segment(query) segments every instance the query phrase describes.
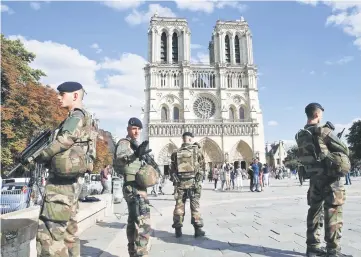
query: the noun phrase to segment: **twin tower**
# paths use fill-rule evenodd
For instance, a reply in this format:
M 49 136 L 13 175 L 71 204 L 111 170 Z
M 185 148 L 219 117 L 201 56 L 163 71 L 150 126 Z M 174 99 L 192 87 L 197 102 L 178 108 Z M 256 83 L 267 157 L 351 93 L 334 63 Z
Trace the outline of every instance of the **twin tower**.
M 208 46 L 209 52 L 209 63 L 198 63 L 192 62 L 191 47 L 191 33 L 186 19 L 162 17 L 155 15 L 151 18 L 148 33 L 148 63 L 145 68 L 145 105 L 143 113 L 143 118 L 145 126 L 144 137 L 150 141 L 156 161 L 166 169 L 169 164 L 169 158 L 174 149 L 180 146 L 182 132 L 189 131 L 195 135 L 195 140 L 201 144 L 208 165 L 215 165 L 225 161 L 242 163 L 243 166 L 248 165 L 254 157 L 259 157 L 261 161 L 265 161 L 263 120 L 258 98 L 257 77 L 257 70 L 253 60 L 252 37 L 248 24 L 243 18 L 235 21 L 217 21 Z

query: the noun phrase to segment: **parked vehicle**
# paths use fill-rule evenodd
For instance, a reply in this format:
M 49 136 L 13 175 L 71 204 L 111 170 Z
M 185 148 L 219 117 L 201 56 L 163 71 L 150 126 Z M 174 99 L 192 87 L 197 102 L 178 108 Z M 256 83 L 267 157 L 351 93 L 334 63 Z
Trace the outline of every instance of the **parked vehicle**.
M 2 181 L 0 206 L 1 214 L 7 213 L 24 209 L 34 205 L 34 201 L 35 195 L 34 196 L 33 191 L 29 186 L 29 178 L 21 178 L 19 179 L 3 179 Z

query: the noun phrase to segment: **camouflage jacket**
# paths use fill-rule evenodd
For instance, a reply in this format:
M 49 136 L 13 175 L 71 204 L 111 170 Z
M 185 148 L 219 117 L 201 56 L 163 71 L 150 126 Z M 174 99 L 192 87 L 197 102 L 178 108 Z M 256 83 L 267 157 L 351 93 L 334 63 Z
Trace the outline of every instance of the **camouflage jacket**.
M 44 162 L 48 162 L 53 157 L 58 154 L 67 151 L 72 150 L 76 152 L 80 155 L 84 155 L 85 156 L 88 151 L 89 147 L 89 143 L 91 140 L 91 136 L 92 128 L 90 114 L 83 109 L 75 109 L 70 111 L 67 118 L 61 123 L 57 129 L 52 142 L 48 147 L 44 149 L 42 153 L 39 156 L 38 160 Z M 95 156 L 95 153 L 92 154 Z
M 126 181 L 134 181 L 135 179 L 135 175 L 139 170 L 142 165 L 142 162 L 135 156 L 134 152 L 131 147 L 130 142 L 131 138 L 127 136 L 127 137 L 119 140 L 116 146 L 116 149 L 114 155 L 113 167 L 116 172 L 124 177 Z
M 330 128 L 326 126 L 322 126 L 314 124 L 305 125 L 304 129 L 312 133 L 314 139 L 312 142 L 310 137 L 300 137 L 295 141 L 298 141 L 299 147 L 299 158 L 301 163 L 306 166 L 306 171 L 310 163 L 314 167 L 315 171 L 318 169 L 323 170 L 324 166 L 322 161 L 331 153 L 336 152 L 342 152 L 347 155 L 349 154 L 347 146 L 336 136 Z M 315 156 L 311 154 L 311 150 L 314 146 L 315 150 Z M 310 140 L 306 142 L 302 140 Z M 296 134 L 300 136 L 300 133 Z M 300 147 L 301 144 L 304 147 Z
M 172 153 L 171 158 L 171 162 L 170 173 L 171 179 L 174 175 L 177 176 L 178 169 L 177 158 L 177 153 L 176 151 Z M 203 177 L 205 173 L 205 160 L 203 154 L 202 155 L 201 151 L 197 151 L 198 155 L 198 160 L 199 168 L 197 172 L 198 173 Z M 195 182 L 194 179 L 181 179 L 177 186 L 180 188 L 188 188 L 192 186 L 194 186 Z M 193 147 L 198 147 L 196 146 L 188 143 L 184 143 L 180 146 L 182 147 L 186 146 Z

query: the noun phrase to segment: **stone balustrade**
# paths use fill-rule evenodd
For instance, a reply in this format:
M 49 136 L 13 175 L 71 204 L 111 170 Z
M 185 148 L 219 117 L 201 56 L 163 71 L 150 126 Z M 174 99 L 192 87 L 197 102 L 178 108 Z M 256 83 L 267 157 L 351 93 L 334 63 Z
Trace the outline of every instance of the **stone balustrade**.
M 162 123 L 158 124 L 149 124 L 149 136 L 166 137 L 178 137 L 182 135 L 186 131 L 192 132 L 198 136 L 218 136 L 222 135 L 227 136 L 243 136 L 258 135 L 258 123 L 234 123 L 230 122 L 228 123 L 219 123 L 195 124 L 181 124 L 177 123 L 169 124 L 171 123 L 166 124 Z

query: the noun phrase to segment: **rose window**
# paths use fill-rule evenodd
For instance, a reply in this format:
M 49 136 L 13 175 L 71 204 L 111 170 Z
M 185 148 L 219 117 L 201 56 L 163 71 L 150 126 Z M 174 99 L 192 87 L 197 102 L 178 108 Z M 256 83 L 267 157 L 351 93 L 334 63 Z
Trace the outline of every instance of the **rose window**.
M 195 113 L 197 117 L 204 119 L 206 119 L 212 117 L 215 113 L 215 106 L 214 102 L 210 99 L 206 97 L 200 97 L 194 102 L 193 107 Z

